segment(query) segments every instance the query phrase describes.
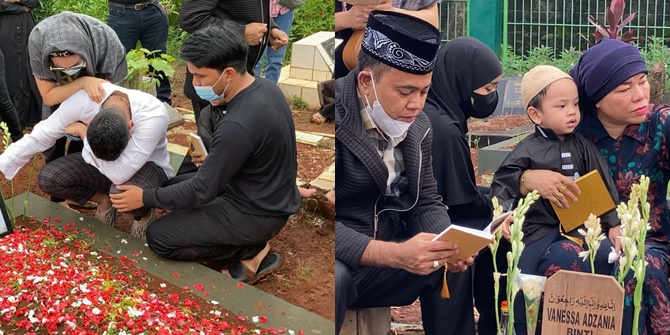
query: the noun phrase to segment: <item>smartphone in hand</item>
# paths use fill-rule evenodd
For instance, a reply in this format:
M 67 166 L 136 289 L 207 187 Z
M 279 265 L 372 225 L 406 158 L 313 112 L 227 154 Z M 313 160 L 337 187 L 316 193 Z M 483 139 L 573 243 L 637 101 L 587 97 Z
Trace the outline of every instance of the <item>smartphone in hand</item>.
M 208 154 L 207 150 L 200 136 L 196 134 L 192 133 L 189 134 L 190 140 L 190 148 L 191 152 L 198 152 L 202 153 L 204 159 L 205 158 L 206 158 Z

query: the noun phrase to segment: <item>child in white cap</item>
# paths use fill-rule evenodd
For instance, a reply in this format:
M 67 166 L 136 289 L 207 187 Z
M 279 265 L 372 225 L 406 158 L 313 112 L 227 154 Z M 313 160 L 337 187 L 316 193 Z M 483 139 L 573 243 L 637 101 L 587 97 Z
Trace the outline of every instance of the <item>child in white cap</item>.
M 513 208 L 517 201 L 531 191 L 525 188 L 524 171 L 531 169 L 544 169 L 554 171 L 574 179 L 597 168 L 615 204 L 619 202 L 617 190 L 607 168 L 607 164 L 595 145 L 575 131 L 580 121 L 579 98 L 577 87 L 570 75 L 553 66 L 538 65 L 523 76 L 521 87 L 522 101 L 529 117 L 535 125 L 535 132 L 522 140 L 503 162 L 496 172 L 491 187 L 491 196 L 495 196 L 507 210 Z M 586 272 L 591 270 L 589 263 L 577 255 L 588 247 L 580 241 L 581 236 L 576 229 L 568 232 L 562 230 L 558 219 L 549 201 L 565 198 L 566 186 L 560 186 L 559 191 L 547 198 L 542 198 L 532 205 L 526 214 L 523 226 L 525 247 L 519 261 L 519 267 L 522 273 L 536 275 L 550 276 L 561 269 Z M 608 263 L 608 253 L 613 245 L 618 245 L 619 241 L 604 239 L 596 253 L 595 273 L 611 275 L 613 264 Z M 620 224 L 615 211 L 611 210 L 600 217 L 603 231 L 618 230 Z M 523 300 L 514 306 L 520 308 L 516 313 L 515 326 L 517 334 L 526 334 L 523 306 Z M 509 232 L 508 227 L 504 227 L 504 232 Z M 523 299 L 519 294 L 515 299 Z

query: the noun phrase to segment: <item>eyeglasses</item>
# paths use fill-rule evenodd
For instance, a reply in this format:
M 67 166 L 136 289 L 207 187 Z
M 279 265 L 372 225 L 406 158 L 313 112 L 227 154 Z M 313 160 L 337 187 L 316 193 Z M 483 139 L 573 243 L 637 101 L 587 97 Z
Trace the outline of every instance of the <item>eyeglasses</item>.
M 87 62 L 83 61 L 79 64 L 77 64 L 71 67 L 57 67 L 51 66 L 50 69 L 52 71 L 59 71 L 74 70 L 81 69 L 86 67 L 86 63 Z
M 66 57 L 72 55 L 73 55 L 73 53 L 68 51 L 56 51 L 58 52 L 53 52 L 49 54 L 52 57 Z

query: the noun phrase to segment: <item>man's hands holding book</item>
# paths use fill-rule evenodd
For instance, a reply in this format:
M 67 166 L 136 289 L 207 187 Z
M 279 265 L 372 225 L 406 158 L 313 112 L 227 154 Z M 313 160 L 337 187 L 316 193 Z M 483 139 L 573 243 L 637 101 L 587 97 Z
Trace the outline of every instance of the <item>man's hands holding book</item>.
M 454 264 L 447 263 L 447 260 L 458 253 L 458 247 L 455 243 L 447 241 L 432 241 L 436 234 L 426 233 L 420 233 L 408 240 L 399 244 L 399 267 L 409 272 L 421 275 L 427 275 L 431 273 L 445 265 L 447 265 L 449 271 L 454 272 L 459 272 L 464 271 L 467 267 L 473 263 L 474 259 L 472 256 L 464 261 L 459 261 Z

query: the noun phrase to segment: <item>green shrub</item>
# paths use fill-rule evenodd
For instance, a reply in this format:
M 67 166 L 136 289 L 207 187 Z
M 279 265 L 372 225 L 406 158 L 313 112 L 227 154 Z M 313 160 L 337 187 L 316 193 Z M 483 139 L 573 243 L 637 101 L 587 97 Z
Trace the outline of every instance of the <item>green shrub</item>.
M 128 73 L 125 80 L 130 87 L 142 90 L 146 90 L 153 86 L 157 85 L 159 81 L 159 77 L 167 76 L 172 77 L 175 71 L 170 65 L 175 59 L 168 54 L 161 54 L 160 57 L 150 57 L 160 52 L 160 50 L 150 51 L 144 48 L 138 48 L 127 53 L 126 57 L 128 65 Z
M 287 51 L 284 63 L 286 64 L 290 63 L 291 55 L 291 47 L 293 43 L 320 31 L 334 31 L 334 0 L 307 0 L 304 5 L 294 10 L 294 19 L 289 36 L 289 43 L 287 47 Z
M 69 11 L 88 15 L 96 18 L 106 23 L 108 19 L 109 7 L 106 0 L 60 0 L 58 1 L 51 1 L 43 2 L 42 6 L 33 10 L 33 14 L 37 22 L 44 20 L 46 18 L 64 11 Z

